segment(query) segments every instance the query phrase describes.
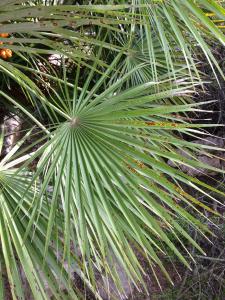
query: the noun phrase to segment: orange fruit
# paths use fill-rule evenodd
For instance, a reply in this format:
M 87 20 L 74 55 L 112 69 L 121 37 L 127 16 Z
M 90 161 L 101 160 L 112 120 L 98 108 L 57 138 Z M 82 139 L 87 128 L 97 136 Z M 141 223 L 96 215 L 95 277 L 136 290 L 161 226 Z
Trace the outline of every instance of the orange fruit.
M 6 54 L 8 58 L 11 58 L 12 56 L 12 50 L 10 49 L 5 49 Z
M 4 59 L 8 59 L 7 58 L 6 50 L 2 49 L 0 52 L 0 56 Z
M 0 37 L 6 38 L 10 35 L 8 33 L 0 33 Z
M 0 45 L 2 45 L 4 43 L 0 41 Z

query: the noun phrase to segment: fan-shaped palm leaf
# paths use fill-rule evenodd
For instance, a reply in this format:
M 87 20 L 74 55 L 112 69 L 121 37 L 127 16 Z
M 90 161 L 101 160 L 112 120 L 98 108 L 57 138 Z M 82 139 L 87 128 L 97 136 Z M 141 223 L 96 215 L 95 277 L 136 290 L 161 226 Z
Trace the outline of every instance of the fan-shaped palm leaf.
M 178 134 L 199 132 L 198 128 L 209 126 L 201 124 L 195 125 L 186 123 L 174 114 L 197 111 L 196 103 L 179 105 L 163 104 L 168 98 L 183 97 L 184 103 L 191 90 L 192 83 L 184 82 L 167 89 L 165 83 L 148 82 L 120 92 L 122 86 L 130 77 L 126 75 L 112 85 L 107 85 L 110 80 L 110 71 L 107 75 L 103 74 L 91 89 L 88 88 L 91 81 L 89 77 L 80 91 L 75 87 L 65 83 L 66 95 L 74 94 L 74 98 L 61 98 L 59 105 L 50 99 L 44 103 L 49 112 L 56 121 L 46 136 L 46 143 L 35 152 L 27 162 L 28 165 L 33 159 L 41 156 L 31 184 L 42 178 L 39 191 L 33 203 L 32 215 L 27 226 L 26 236 L 30 234 L 31 227 L 38 215 L 43 209 L 40 199 L 44 197 L 49 186 L 53 188 L 50 198 L 47 216 L 44 259 L 47 259 L 52 241 L 52 236 L 59 226 L 57 215 L 62 212 L 61 224 L 64 238 L 63 261 L 71 262 L 71 244 L 75 244 L 76 249 L 80 251 L 83 262 L 83 270 L 91 284 L 95 285 L 95 270 L 114 278 L 119 288 L 119 283 L 115 270 L 111 268 L 111 254 L 115 255 L 127 273 L 131 281 L 143 283 L 142 277 L 143 272 L 130 241 L 144 252 L 152 267 L 157 263 L 168 278 L 170 278 L 160 259 L 159 252 L 164 253 L 163 243 L 172 250 L 187 267 L 190 263 L 167 236 L 164 227 L 184 246 L 182 240 L 186 239 L 197 248 L 202 251 L 189 234 L 178 223 L 177 216 L 195 227 L 204 235 L 209 231 L 190 213 L 185 209 L 184 204 L 201 214 L 201 208 L 217 213 L 184 191 L 177 183 L 192 182 L 193 187 L 199 190 L 201 183 L 183 173 L 168 166 L 165 160 L 169 159 L 179 164 L 184 164 L 194 168 L 217 170 L 198 161 L 192 151 L 204 151 L 205 146 L 184 141 L 178 138 Z M 180 154 L 178 148 L 190 154 L 188 158 Z M 103 83 L 105 88 L 101 93 L 97 93 Z M 163 91 L 155 92 L 155 84 Z M 58 105 L 62 106 L 60 111 Z
M 1 70 L 22 86 L 30 96 L 37 111 L 25 106 L 3 89 L 0 94 L 10 103 L 18 108 L 40 128 L 43 136 L 31 146 L 17 153 L 13 152 L 0 163 L 2 191 L 0 195 L 2 204 L 0 228 L 3 257 L 10 283 L 17 283 L 12 292 L 14 298 L 20 297 L 24 298 L 18 269 L 17 256 L 22 265 L 35 299 L 48 299 L 44 278 L 47 282 L 56 300 L 64 294 L 57 295 L 57 281 L 62 282 L 62 288 L 67 290 L 72 299 L 76 299 L 75 290 L 70 274 L 66 274 L 65 265 L 79 264 L 78 272 L 91 289 L 98 291 L 95 280 L 97 272 L 114 279 L 119 290 L 121 290 L 119 277 L 113 262 L 114 256 L 120 262 L 131 282 L 144 284 L 143 279 L 144 272 L 136 256 L 136 251 L 141 251 L 148 261 L 154 273 L 154 266 L 159 265 L 165 276 L 170 277 L 161 260 L 166 245 L 186 266 L 190 266 L 189 259 L 169 237 L 168 232 L 174 237 L 192 259 L 184 244 L 185 239 L 199 250 L 203 251 L 179 223 L 179 218 L 197 229 L 201 234 L 206 235 L 210 231 L 194 216 L 193 211 L 203 215 L 202 209 L 217 213 L 187 193 L 183 187 L 187 184 L 207 196 L 207 190 L 220 192 L 208 185 L 168 165 L 168 159 L 179 165 L 184 165 L 203 170 L 220 171 L 197 160 L 196 153 L 207 153 L 207 149 L 217 148 L 184 141 L 182 135 L 198 136 L 205 133 L 199 129 L 215 124 L 191 124 L 185 119 L 187 112 L 197 112 L 199 108 L 190 97 L 199 83 L 200 74 L 196 67 L 193 47 L 197 44 L 212 65 L 217 63 L 211 52 L 206 34 L 212 34 L 224 44 L 224 38 L 221 32 L 205 14 L 204 7 L 221 17 L 223 8 L 214 1 L 169 1 L 165 2 L 133 1 L 133 6 L 126 4 L 115 5 L 33 6 L 21 5 L 22 1 L 9 1 L 3 0 L 0 5 L 1 32 L 17 32 L 13 45 L 9 46 L 15 51 L 36 52 L 48 54 L 53 50 L 73 60 L 75 67 L 70 73 L 62 60 L 62 76 L 45 73 L 29 64 L 25 66 L 1 60 L 0 65 Z M 23 70 L 35 73 L 38 79 L 43 75 L 54 81 L 54 88 L 46 83 L 44 92 Z M 78 41 L 89 44 L 92 53 L 87 57 Z M 95 37 L 82 36 L 80 30 L 94 28 Z M 36 158 L 38 162 L 34 173 L 23 173 Z M 129 56 L 134 47 L 142 55 L 134 58 Z M 33 145 L 38 145 L 38 150 L 24 155 Z M 65 47 L 62 38 L 72 41 L 72 46 Z M 174 57 L 182 52 L 181 67 Z M 56 260 L 56 249 L 60 249 L 61 261 Z M 23 164 L 21 168 L 11 171 L 19 162 Z M 40 109 L 45 115 L 45 123 L 39 113 Z M 142 40 L 135 41 L 136 31 Z M 205 26 L 196 28 L 199 22 Z M 180 154 L 180 149 L 188 155 Z

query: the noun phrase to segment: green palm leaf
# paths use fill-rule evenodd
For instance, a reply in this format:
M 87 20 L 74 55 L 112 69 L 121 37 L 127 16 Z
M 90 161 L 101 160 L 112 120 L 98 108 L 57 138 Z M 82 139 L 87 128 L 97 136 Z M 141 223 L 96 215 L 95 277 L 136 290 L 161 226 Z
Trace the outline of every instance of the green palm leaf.
M 211 231 L 200 222 L 198 216 L 204 217 L 203 209 L 213 214 L 218 213 L 186 192 L 183 186 L 187 185 L 212 199 L 207 190 L 224 195 L 213 187 L 168 165 L 168 159 L 178 165 L 184 165 L 190 168 L 222 172 L 214 167 L 204 164 L 196 158 L 199 153 L 210 156 L 207 150 L 224 150 L 216 147 L 197 144 L 182 139 L 183 135 L 198 136 L 205 133 L 202 129 L 216 124 L 193 124 L 187 121 L 188 113 L 198 113 L 203 103 L 196 104 L 192 96 L 203 82 L 203 77 L 196 64 L 200 62 L 204 54 L 215 73 L 221 71 L 209 45 L 212 37 L 224 44 L 224 35 L 205 14 L 205 10 L 214 12 L 220 18 L 224 9 L 214 1 L 147 1 L 132 0 L 132 6 L 123 1 L 117 6 L 112 0 L 106 6 L 104 0 L 82 5 L 30 5 L 19 0 L 2 0 L 0 4 L 0 31 L 12 33 L 14 45 L 6 45 L 16 53 L 11 61 L 0 60 L 1 72 L 18 84 L 26 97 L 27 106 L 16 99 L 4 85 L 0 93 L 2 98 L 23 113 L 39 130 L 41 137 L 33 141 L 32 145 L 19 149 L 25 138 L 0 162 L 0 199 L 1 269 L 6 269 L 8 280 L 11 285 L 14 299 L 25 298 L 20 270 L 21 265 L 35 299 L 49 299 L 48 288 L 55 299 L 62 299 L 68 292 L 68 298 L 77 299 L 80 294 L 73 281 L 71 273 L 65 266 L 71 267 L 82 279 L 87 287 L 100 298 L 96 281 L 97 273 L 114 280 L 119 292 L 123 291 L 114 261 L 118 260 L 131 283 L 145 285 L 143 278 L 145 272 L 138 261 L 137 252 L 144 255 L 153 270 L 157 264 L 170 282 L 170 277 L 162 262 L 166 247 L 185 265 L 190 268 L 191 255 L 184 244 L 186 240 L 200 252 L 205 253 L 189 233 L 180 225 L 180 221 L 197 229 L 206 239 Z M 62 54 L 61 70 L 55 70 L 48 61 L 48 54 Z M 30 164 L 38 159 L 34 172 L 29 171 Z M 38 61 L 46 66 L 45 71 L 38 67 Z M 0 285 L 0 292 L 3 296 L 3 278 Z M 67 60 L 72 61 L 72 69 L 68 68 Z M 88 56 L 84 51 L 84 45 L 90 50 Z M 0 41 L 6 42 L 10 40 L 3 37 Z M 196 46 L 200 53 L 196 56 Z
M 168 237 L 162 226 L 166 227 L 183 246 L 182 239 L 186 239 L 202 252 L 200 248 L 192 238 L 179 224 L 176 216 L 196 227 L 204 236 L 209 230 L 184 208 L 183 203 L 202 215 L 200 209 L 203 207 L 213 213 L 217 213 L 185 192 L 172 182 L 174 178 L 181 182 L 186 182 L 186 175 L 168 166 L 165 159 L 170 159 L 180 164 L 184 164 L 194 168 L 200 168 L 219 171 L 200 162 L 193 156 L 187 159 L 176 151 L 181 147 L 185 150 L 194 149 L 197 153 L 202 147 L 197 144 L 186 142 L 183 146 L 179 146 L 179 140 L 176 133 L 187 133 L 191 128 L 193 132 L 204 125 L 189 124 L 174 116 L 172 123 L 168 118 L 173 114 L 196 111 L 196 104 L 174 105 L 165 100 L 179 96 L 185 101 L 185 94 L 189 95 L 191 84 L 183 82 L 178 89 L 177 84 L 171 89 L 156 94 L 153 82 L 138 86 L 119 93 L 123 80 L 111 85 L 98 95 L 88 92 L 89 77 L 84 84 L 87 94 L 81 89 L 76 98 L 67 104 L 67 111 L 60 115 L 64 117 L 60 123 L 55 123 L 52 133 L 46 136 L 46 146 L 42 146 L 27 162 L 27 165 L 35 158 L 41 155 L 33 180 L 43 178 L 37 197 L 37 205 L 33 205 L 33 212 L 26 232 L 27 236 L 42 206 L 38 204 L 49 186 L 53 186 L 47 219 L 44 257 L 45 261 L 49 252 L 52 236 L 58 225 L 57 217 L 59 210 L 63 214 L 61 223 L 64 239 L 63 260 L 71 261 L 70 245 L 75 239 L 77 248 L 81 253 L 84 274 L 94 287 L 95 275 L 92 265 L 95 264 L 98 271 L 113 277 L 119 289 L 119 280 L 110 267 L 111 252 L 116 256 L 132 281 L 138 281 L 143 284 L 142 269 L 135 257 L 130 241 L 140 246 L 152 265 L 158 264 L 166 276 L 170 278 L 159 257 L 158 251 L 165 252 L 161 243 L 165 243 L 185 265 L 189 266 L 188 261 Z M 45 104 L 53 109 L 54 114 L 58 115 L 58 108 L 50 101 Z M 96 93 L 101 84 L 97 83 L 91 88 Z M 170 147 L 161 142 L 163 140 L 170 142 Z M 168 105 L 161 105 L 159 101 L 164 101 Z M 72 94 L 67 83 L 68 94 Z M 174 198 L 179 204 L 174 206 Z M 61 100 L 65 105 L 67 99 Z M 194 177 L 188 179 L 194 182 Z M 160 135 L 160 139 L 153 138 Z

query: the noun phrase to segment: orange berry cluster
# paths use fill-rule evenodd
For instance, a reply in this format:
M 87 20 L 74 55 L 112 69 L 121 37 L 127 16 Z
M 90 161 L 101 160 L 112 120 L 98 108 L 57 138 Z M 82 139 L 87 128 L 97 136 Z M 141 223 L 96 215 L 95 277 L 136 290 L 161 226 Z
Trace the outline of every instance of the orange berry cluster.
M 4 58 L 2 59 L 7 59 L 12 57 L 12 50 L 5 48 L 4 49 L 0 49 L 0 57 Z M 0 33 L 0 37 L 5 38 L 6 38 L 10 35 L 7 33 Z M 4 42 L 0 41 L 0 45 L 4 44 L 2 43 Z

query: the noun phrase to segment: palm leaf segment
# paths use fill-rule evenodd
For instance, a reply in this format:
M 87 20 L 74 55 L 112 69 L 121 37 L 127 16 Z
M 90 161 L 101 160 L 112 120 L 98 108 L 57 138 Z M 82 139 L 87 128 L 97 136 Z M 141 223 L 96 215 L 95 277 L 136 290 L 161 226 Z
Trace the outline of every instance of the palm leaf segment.
M 26 299 L 30 298 L 31 293 L 35 299 L 49 299 L 50 295 L 57 299 L 61 299 L 65 296 L 64 291 L 65 289 L 72 299 L 76 299 L 80 292 L 75 293 L 70 287 L 68 279 L 68 269 L 59 262 L 58 253 L 62 245 L 58 243 L 58 249 L 49 249 L 44 268 L 43 265 L 43 256 L 45 240 L 48 207 L 47 204 L 47 198 L 39 199 L 42 204 L 42 211 L 38 215 L 38 223 L 35 219 L 29 238 L 25 238 L 30 219 L 32 219 L 32 208 L 39 190 L 39 185 L 37 182 L 32 186 L 32 173 L 22 170 L 18 175 L 17 165 L 23 163 L 31 156 L 26 154 L 18 158 L 14 159 L 19 149 L 31 132 L 28 132 L 22 140 L 4 157 L 0 163 L 0 201 L 1 205 L 0 218 L 0 231 L 1 241 L 0 245 L 1 269 L 0 291 L 1 299 L 5 299 L 8 297 L 15 299 Z M 74 271 L 79 273 L 79 277 L 83 275 L 78 265 Z M 3 140 L 3 134 L 1 134 L 1 145 Z M 54 240 L 55 234 L 51 234 Z M 7 287 L 10 286 L 10 291 Z

